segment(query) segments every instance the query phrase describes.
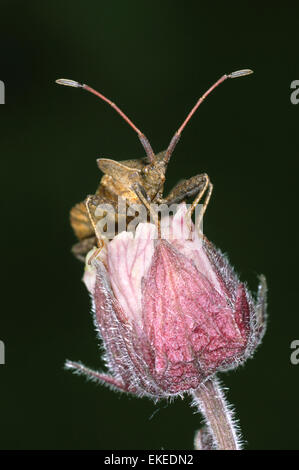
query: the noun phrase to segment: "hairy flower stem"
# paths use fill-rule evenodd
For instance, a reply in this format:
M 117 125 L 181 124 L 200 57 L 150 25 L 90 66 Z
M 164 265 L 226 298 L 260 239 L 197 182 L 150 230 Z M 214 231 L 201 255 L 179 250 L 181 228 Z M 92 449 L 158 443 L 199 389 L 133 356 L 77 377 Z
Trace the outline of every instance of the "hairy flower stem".
M 240 450 L 241 447 L 235 427 L 233 416 L 233 414 L 226 401 L 219 381 L 215 377 L 208 380 L 203 384 L 193 393 L 194 399 L 193 405 L 196 405 L 205 418 L 208 430 L 213 439 L 210 448 L 221 450 Z M 203 447 L 200 442 L 195 444 L 197 449 L 207 449 L 206 445 Z

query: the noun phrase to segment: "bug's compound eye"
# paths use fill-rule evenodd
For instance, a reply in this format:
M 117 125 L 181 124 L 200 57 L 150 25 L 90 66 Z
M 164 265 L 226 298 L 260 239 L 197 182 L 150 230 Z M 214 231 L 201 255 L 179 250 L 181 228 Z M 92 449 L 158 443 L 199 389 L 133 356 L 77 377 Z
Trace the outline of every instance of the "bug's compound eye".
M 145 166 L 141 171 L 141 173 L 142 177 L 147 179 L 147 177 L 148 179 L 151 173 L 151 170 L 149 166 Z

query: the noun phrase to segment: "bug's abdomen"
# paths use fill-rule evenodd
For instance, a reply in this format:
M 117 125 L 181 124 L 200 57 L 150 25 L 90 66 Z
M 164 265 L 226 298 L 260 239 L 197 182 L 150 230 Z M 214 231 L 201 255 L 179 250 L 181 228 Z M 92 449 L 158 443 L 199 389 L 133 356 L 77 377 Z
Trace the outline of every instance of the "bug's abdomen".
M 76 236 L 80 241 L 91 236 L 95 233 L 89 219 L 86 207 L 85 202 L 80 202 L 73 207 L 70 212 L 70 222 Z

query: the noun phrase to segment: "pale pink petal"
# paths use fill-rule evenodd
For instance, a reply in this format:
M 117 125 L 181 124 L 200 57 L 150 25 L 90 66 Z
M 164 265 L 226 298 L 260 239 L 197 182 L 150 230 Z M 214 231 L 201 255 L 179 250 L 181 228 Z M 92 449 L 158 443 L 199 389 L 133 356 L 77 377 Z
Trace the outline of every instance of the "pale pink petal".
M 134 237 L 132 233 L 127 232 L 123 232 L 116 236 L 108 245 L 108 271 L 111 283 L 114 293 L 128 318 L 139 322 L 141 319 L 141 282 L 151 263 L 154 250 L 154 244 L 156 236 L 156 227 L 152 224 L 140 223 L 136 230 Z
M 85 263 L 84 274 L 82 279 L 87 289 L 92 296 L 93 296 L 96 279 L 96 269 L 93 264 L 89 264 L 89 260 L 93 255 L 96 250 L 95 246 L 93 249 L 89 251 L 86 257 Z
M 100 251 L 97 247 L 93 247 L 87 254 L 85 259 L 85 263 L 84 274 L 82 279 L 87 289 L 92 296 L 93 296 L 96 279 L 96 269 L 94 265 L 95 258 L 93 257 L 96 255 L 97 260 L 101 261 L 105 263 L 107 259 L 107 243 L 104 243 L 104 245 Z
M 173 218 L 170 218 L 168 223 L 169 227 L 169 231 L 167 225 L 167 220 L 163 221 L 162 218 L 162 238 L 167 238 L 177 249 L 181 253 L 185 255 L 188 259 L 192 260 L 197 268 L 212 284 L 217 291 L 221 293 L 223 289 L 215 272 L 214 271 L 205 251 L 203 239 L 197 232 L 195 226 L 191 220 L 187 222 L 186 217 L 187 211 L 187 207 L 185 203 L 182 203 Z M 163 237 L 163 232 L 167 236 Z

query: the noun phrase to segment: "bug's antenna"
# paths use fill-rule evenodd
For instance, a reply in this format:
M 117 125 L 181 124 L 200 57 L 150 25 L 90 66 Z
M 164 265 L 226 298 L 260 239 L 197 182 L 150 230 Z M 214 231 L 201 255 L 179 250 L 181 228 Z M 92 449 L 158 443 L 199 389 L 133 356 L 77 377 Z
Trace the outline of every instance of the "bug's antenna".
M 59 79 L 55 81 L 57 84 L 69 86 L 77 88 L 81 88 L 95 95 L 110 105 L 130 126 L 138 135 L 140 141 L 150 161 L 153 162 L 155 157 L 153 150 L 147 138 L 135 125 L 119 107 L 114 103 L 96 90 L 85 84 L 81 84 L 76 81 L 68 79 Z
M 214 89 L 228 78 L 236 78 L 251 74 L 253 71 L 249 69 L 242 69 L 244 70 L 239 70 L 227 75 L 227 74 L 224 75 L 209 88 L 196 103 L 195 105 L 189 113 L 184 121 L 171 140 L 169 145 L 166 151 L 164 158 L 165 163 L 169 163 L 168 162 L 172 154 L 174 149 L 178 142 L 181 136 L 182 132 L 189 121 L 200 105 L 205 99 Z

